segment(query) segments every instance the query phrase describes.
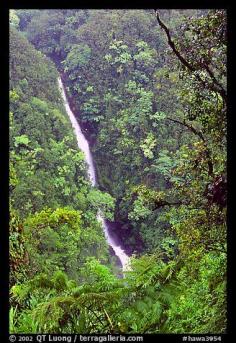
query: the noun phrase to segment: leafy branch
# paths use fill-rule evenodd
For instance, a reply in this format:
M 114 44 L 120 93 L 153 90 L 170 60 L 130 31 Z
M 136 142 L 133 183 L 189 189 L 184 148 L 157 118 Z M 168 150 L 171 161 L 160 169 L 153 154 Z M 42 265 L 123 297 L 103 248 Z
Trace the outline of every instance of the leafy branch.
M 188 123 L 186 123 L 186 121 L 183 122 L 177 119 L 166 117 L 167 120 L 177 123 L 186 127 L 196 135 L 203 141 L 205 149 L 207 159 L 208 169 L 208 174 L 209 176 L 213 176 L 213 165 L 211 157 L 211 153 L 210 150 L 207 145 L 206 140 L 201 131 L 199 130 L 198 130 Z
M 195 67 L 187 61 L 181 53 L 177 49 L 175 44 L 172 39 L 170 34 L 170 30 L 167 27 L 161 20 L 157 10 L 155 10 L 155 14 L 157 19 L 157 21 L 160 26 L 165 32 L 168 39 L 168 43 L 172 50 L 180 61 L 189 71 L 193 73 L 197 71 L 197 68 Z M 206 70 L 212 81 L 212 83 L 210 84 L 202 79 L 199 74 L 194 74 L 198 81 L 205 87 L 211 89 L 211 90 L 220 94 L 226 103 L 227 97 L 227 95 L 225 90 L 222 86 L 216 79 L 216 78 L 213 73 L 209 68 L 209 66 L 205 63 L 201 62 L 200 65 Z

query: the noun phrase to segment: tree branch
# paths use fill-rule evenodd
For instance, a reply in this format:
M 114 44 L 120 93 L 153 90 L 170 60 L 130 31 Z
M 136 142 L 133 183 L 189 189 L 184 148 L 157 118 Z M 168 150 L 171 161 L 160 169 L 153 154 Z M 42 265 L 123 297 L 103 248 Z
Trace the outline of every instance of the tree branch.
M 189 124 L 184 121 L 185 122 L 182 122 L 177 119 L 172 118 L 168 117 L 166 117 L 166 119 L 174 122 L 184 126 L 186 127 L 196 135 L 200 137 L 199 138 L 205 143 L 205 139 L 201 131 L 199 131 Z
M 188 205 L 191 203 L 189 202 L 185 203 L 187 202 L 178 201 L 170 203 L 166 201 L 161 201 L 157 203 L 155 203 L 155 208 L 154 206 L 153 211 L 157 210 L 162 207 L 167 206 L 173 206 Z
M 105 314 L 107 318 L 110 325 L 112 332 L 114 328 L 111 320 L 105 308 L 103 308 Z
M 222 98 L 226 100 L 227 98 L 226 92 L 222 85 L 218 82 L 212 71 L 209 67 L 209 66 L 205 64 L 204 67 L 208 73 L 214 83 L 218 86 L 220 95 L 222 96 Z
M 168 39 L 168 43 L 169 45 L 172 49 L 175 54 L 184 66 L 185 65 L 190 71 L 194 72 L 195 70 L 195 68 L 189 63 L 188 62 L 179 52 L 176 48 L 174 43 L 171 38 L 169 29 L 166 26 L 160 19 L 159 15 L 156 9 L 155 11 L 156 17 L 158 22 L 162 29 L 164 29 L 164 30 L 166 34 Z
M 208 166 L 208 174 L 209 176 L 213 176 L 213 164 L 211 158 L 211 153 L 208 147 L 207 146 L 206 141 L 201 131 L 198 130 L 189 124 L 188 123 L 179 121 L 179 120 L 167 117 L 166 119 L 184 126 L 186 127 L 196 135 L 203 141 L 205 148 L 207 160 Z
M 87 306 L 84 304 L 83 303 L 83 307 L 87 309 L 87 310 L 92 312 L 99 322 L 103 325 L 104 325 L 104 324 L 98 315 L 92 310 L 91 306 Z
M 171 38 L 170 32 L 166 25 L 161 21 L 158 13 L 157 10 L 154 10 L 158 23 L 160 26 L 165 32 L 168 39 L 168 43 L 171 48 L 175 54 L 184 66 L 193 73 L 197 71 L 197 69 L 186 60 L 176 48 L 175 44 Z M 213 83 L 211 84 L 207 83 L 198 75 L 200 74 L 194 74 L 198 81 L 203 84 L 204 87 L 207 87 L 212 90 L 219 93 L 226 102 L 227 98 L 226 92 L 216 79 L 215 77 L 209 68 L 204 65 L 205 70 L 207 71 L 211 78 Z

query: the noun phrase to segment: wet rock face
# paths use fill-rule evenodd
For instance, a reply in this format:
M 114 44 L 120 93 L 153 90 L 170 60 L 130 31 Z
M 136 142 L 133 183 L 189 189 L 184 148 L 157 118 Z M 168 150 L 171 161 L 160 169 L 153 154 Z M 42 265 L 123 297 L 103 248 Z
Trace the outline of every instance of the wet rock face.
M 127 255 L 131 256 L 133 254 L 137 254 L 137 255 L 143 251 L 144 247 L 144 243 L 142 240 L 141 236 L 140 236 L 137 231 L 134 235 L 134 232 L 129 224 L 125 224 L 118 221 L 110 222 L 111 221 L 106 221 L 109 225 L 109 233 L 110 235 L 119 246 L 125 251 Z
M 227 180 L 225 175 L 220 175 L 222 176 L 218 176 L 212 181 L 214 182 L 210 183 L 207 187 L 204 195 L 206 196 L 209 202 L 209 203 L 213 204 L 213 203 L 218 205 L 221 209 L 222 208 L 226 207 L 227 201 Z

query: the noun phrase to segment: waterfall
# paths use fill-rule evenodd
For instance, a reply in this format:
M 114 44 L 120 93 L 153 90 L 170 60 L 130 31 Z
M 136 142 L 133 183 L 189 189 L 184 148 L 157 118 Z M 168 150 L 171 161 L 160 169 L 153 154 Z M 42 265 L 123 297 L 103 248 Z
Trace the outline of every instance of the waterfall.
M 69 104 L 67 100 L 63 84 L 60 76 L 58 79 L 59 89 L 63 99 L 65 108 L 70 120 L 76 136 L 77 142 L 79 149 L 84 153 L 86 164 L 87 162 L 88 168 L 87 172 L 91 183 L 94 187 L 96 184 L 96 175 L 92 156 L 90 150 L 88 142 L 82 132 L 81 128 L 74 115 L 70 108 Z M 103 217 L 102 213 L 99 209 L 97 216 L 97 219 L 101 222 L 106 239 L 109 245 L 114 250 L 115 254 L 119 259 L 121 263 L 123 271 L 128 270 L 129 268 L 129 256 L 125 252 L 115 241 L 109 234 L 109 228 Z

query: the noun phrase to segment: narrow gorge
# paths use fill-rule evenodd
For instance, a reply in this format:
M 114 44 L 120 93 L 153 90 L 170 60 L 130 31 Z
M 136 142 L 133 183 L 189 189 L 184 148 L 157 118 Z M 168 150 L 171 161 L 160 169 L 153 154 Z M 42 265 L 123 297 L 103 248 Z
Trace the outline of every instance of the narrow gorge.
M 77 120 L 74 115 L 70 108 L 69 104 L 67 100 L 63 84 L 61 79 L 59 76 L 58 82 L 61 95 L 63 99 L 66 111 L 69 117 L 76 136 L 77 141 L 79 149 L 84 153 L 86 163 L 88 167 L 88 176 L 91 182 L 92 186 L 97 186 L 96 177 L 96 172 L 94 167 L 93 158 L 90 151 L 89 144 L 84 135 Z M 121 246 L 119 246 L 115 240 L 111 235 L 109 231 L 109 224 L 105 220 L 101 211 L 99 209 L 98 212 L 97 219 L 101 222 L 107 242 L 112 249 L 119 260 L 121 264 L 123 271 L 129 270 L 129 257 Z

